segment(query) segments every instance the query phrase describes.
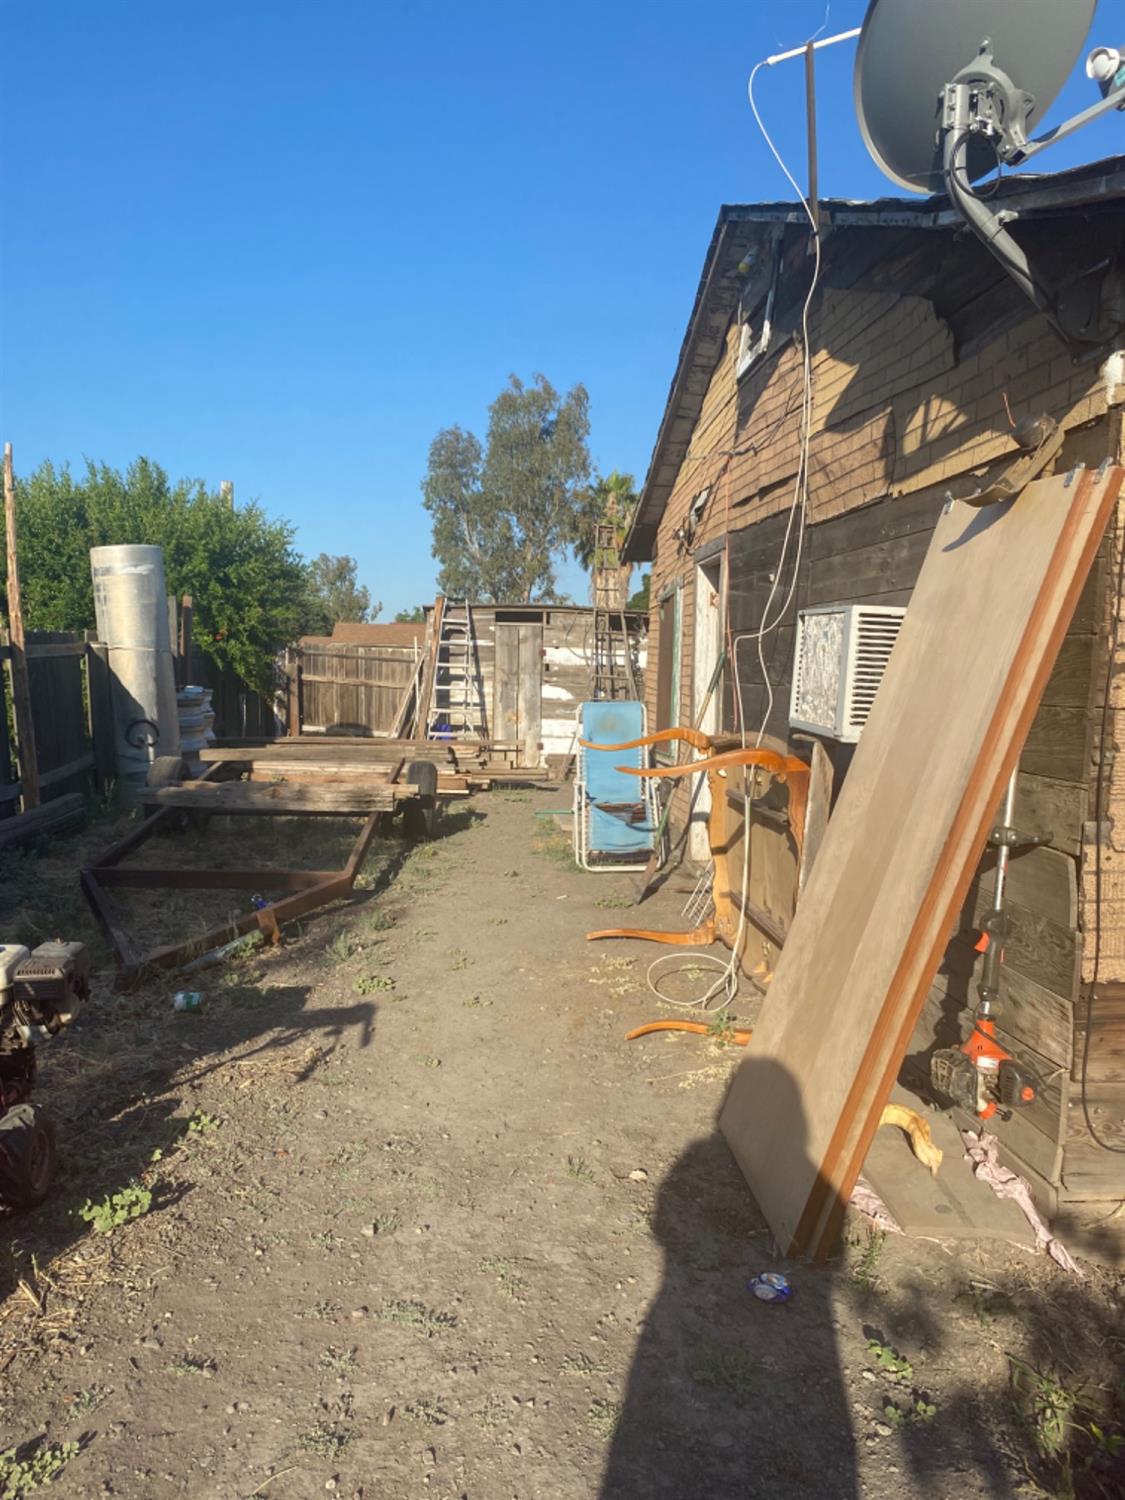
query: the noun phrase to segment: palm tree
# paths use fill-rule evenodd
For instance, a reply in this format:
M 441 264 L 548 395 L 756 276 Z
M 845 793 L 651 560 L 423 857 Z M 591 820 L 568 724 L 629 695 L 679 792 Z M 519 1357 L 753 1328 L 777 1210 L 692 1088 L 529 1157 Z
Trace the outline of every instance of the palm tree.
M 584 503 L 576 519 L 574 550 L 579 563 L 589 572 L 594 567 L 597 544 L 597 526 L 613 524 L 619 545 L 623 540 L 638 499 L 633 475 L 614 470 L 607 476 L 599 476 L 587 492 Z

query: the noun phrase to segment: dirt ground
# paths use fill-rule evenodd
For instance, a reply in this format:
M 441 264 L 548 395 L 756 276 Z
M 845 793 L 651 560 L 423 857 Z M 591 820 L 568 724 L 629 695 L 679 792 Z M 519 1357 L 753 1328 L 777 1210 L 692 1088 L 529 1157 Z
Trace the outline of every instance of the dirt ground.
M 379 844 L 352 899 L 307 918 L 279 950 L 248 953 L 193 980 L 206 994 L 199 1015 L 173 1014 L 169 980 L 114 998 L 104 945 L 95 999 L 68 1036 L 42 1048 L 39 1099 L 58 1119 L 62 1171 L 49 1204 L 0 1224 L 0 1450 L 0 1497 L 22 1497 L 37 1463 L 55 1496 L 210 1500 L 437 1497 L 468 1500 L 712 1500 L 1121 1495 L 1125 1291 L 1116 1276 L 1090 1265 L 1081 1281 L 1020 1250 L 878 1237 L 856 1219 L 830 1267 L 784 1266 L 713 1123 L 737 1049 L 685 1034 L 623 1041 L 629 1027 L 667 1013 L 644 987 L 651 946 L 584 942 L 587 929 L 631 920 L 626 877 L 579 873 L 545 813 L 567 800 L 557 791 L 495 791 L 449 811 L 431 845 Z M 73 879 L 79 845 L 60 843 L 6 871 L 0 901 L 8 940 L 91 934 Z M 795 1291 L 784 1306 L 755 1301 L 746 1281 L 768 1268 L 787 1270 Z M 682 925 L 675 879 L 643 911 L 646 925 Z M 118 1223 L 102 1234 L 75 1211 L 116 1193 Z M 83 849 L 110 841 L 109 823 L 84 835 Z M 172 924 L 186 914 L 151 896 Z

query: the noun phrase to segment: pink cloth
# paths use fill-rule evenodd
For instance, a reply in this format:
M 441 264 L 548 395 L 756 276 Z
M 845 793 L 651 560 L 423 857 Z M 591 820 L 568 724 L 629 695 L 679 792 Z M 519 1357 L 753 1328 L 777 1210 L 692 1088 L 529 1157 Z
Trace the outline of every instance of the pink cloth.
M 998 1158 L 999 1143 L 996 1137 L 983 1131 L 978 1134 L 969 1129 L 960 1132 L 975 1176 L 988 1184 L 999 1197 L 1012 1199 L 1020 1207 L 1036 1234 L 1037 1248 L 1047 1253 L 1060 1267 L 1080 1277 L 1083 1273 L 1063 1244 L 1051 1233 L 1034 1204 L 1029 1183 L 1009 1168 L 1001 1164 Z

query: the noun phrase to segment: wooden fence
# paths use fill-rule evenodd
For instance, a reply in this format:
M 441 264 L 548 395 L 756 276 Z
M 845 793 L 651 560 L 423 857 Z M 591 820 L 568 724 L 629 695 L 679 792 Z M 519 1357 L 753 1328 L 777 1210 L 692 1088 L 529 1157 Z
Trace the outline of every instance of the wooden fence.
M 102 789 L 113 777 L 113 726 L 105 648 L 82 634 L 74 632 L 27 632 L 25 645 L 41 795 L 44 803 L 74 792 L 85 796 Z M 11 696 L 7 665 L 12 653 L 6 632 L 0 632 L 0 819 L 12 818 L 22 808 L 22 786 L 18 772 L 19 750 L 12 727 Z
M 409 647 L 361 646 L 329 643 L 307 638 L 286 655 L 289 703 L 288 722 L 291 735 L 299 732 L 381 736 L 389 736 L 403 696 L 415 676 L 419 654 Z

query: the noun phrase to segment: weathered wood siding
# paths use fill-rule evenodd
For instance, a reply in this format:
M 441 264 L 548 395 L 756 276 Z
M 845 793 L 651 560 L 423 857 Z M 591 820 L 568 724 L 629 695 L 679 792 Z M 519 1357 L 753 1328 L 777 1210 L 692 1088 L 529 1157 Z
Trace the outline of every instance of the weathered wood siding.
M 795 582 L 796 536 L 778 568 L 798 467 L 802 364 L 797 340 L 786 341 L 740 381 L 734 375 L 739 331 L 734 318 L 659 529 L 653 563 L 652 598 L 678 585 L 683 590 L 679 722 L 691 720 L 695 554 L 724 542 L 729 637 L 735 657 L 723 681 L 723 727 L 789 743 L 788 712 L 797 611 L 827 602 L 907 605 L 951 477 L 1010 459 L 1013 451 L 1005 398 L 1015 414 L 1048 411 L 1068 429 L 1061 467 L 1121 455 L 1119 416 L 1096 367 L 1075 365 L 1041 319 L 1018 307 L 973 344 L 957 337 L 929 299 L 893 291 L 827 287 L 812 322 L 813 410 L 809 456 L 808 519 Z M 1121 1195 L 1120 1163 L 1089 1141 L 1077 1089 L 1076 1008 L 1092 917 L 1089 836 L 1110 590 L 1108 547 L 1092 571 L 1021 757 L 1016 822 L 1050 837 L 1047 845 L 1014 858 L 1009 900 L 1014 929 L 1006 949 L 1005 1044 L 1045 1081 L 1037 1103 L 1008 1122 L 990 1121 L 1015 1163 L 1028 1172 L 1044 1198 Z M 965 933 L 986 905 L 991 869 L 985 860 L 910 1049 L 916 1065 L 924 1066 L 929 1049 L 961 1040 L 967 1008 L 975 1003 L 975 955 Z M 1119 750 L 1113 778 L 1113 838 L 1103 848 L 1103 977 L 1125 978 L 1125 759 Z M 1117 1000 L 1098 1019 L 1097 1107 L 1108 1137 L 1125 1133 L 1125 1011 Z M 1114 741 L 1125 750 L 1125 646 L 1115 684 Z M 710 490 L 688 546 L 676 534 L 703 490 Z M 650 713 L 655 708 L 656 662 L 667 644 L 656 635 L 646 685 Z M 850 751 L 841 745 L 833 753 L 837 777 L 845 774 Z M 773 627 L 759 648 L 756 637 L 768 602 Z M 686 816 L 685 788 L 678 793 L 673 822 Z

